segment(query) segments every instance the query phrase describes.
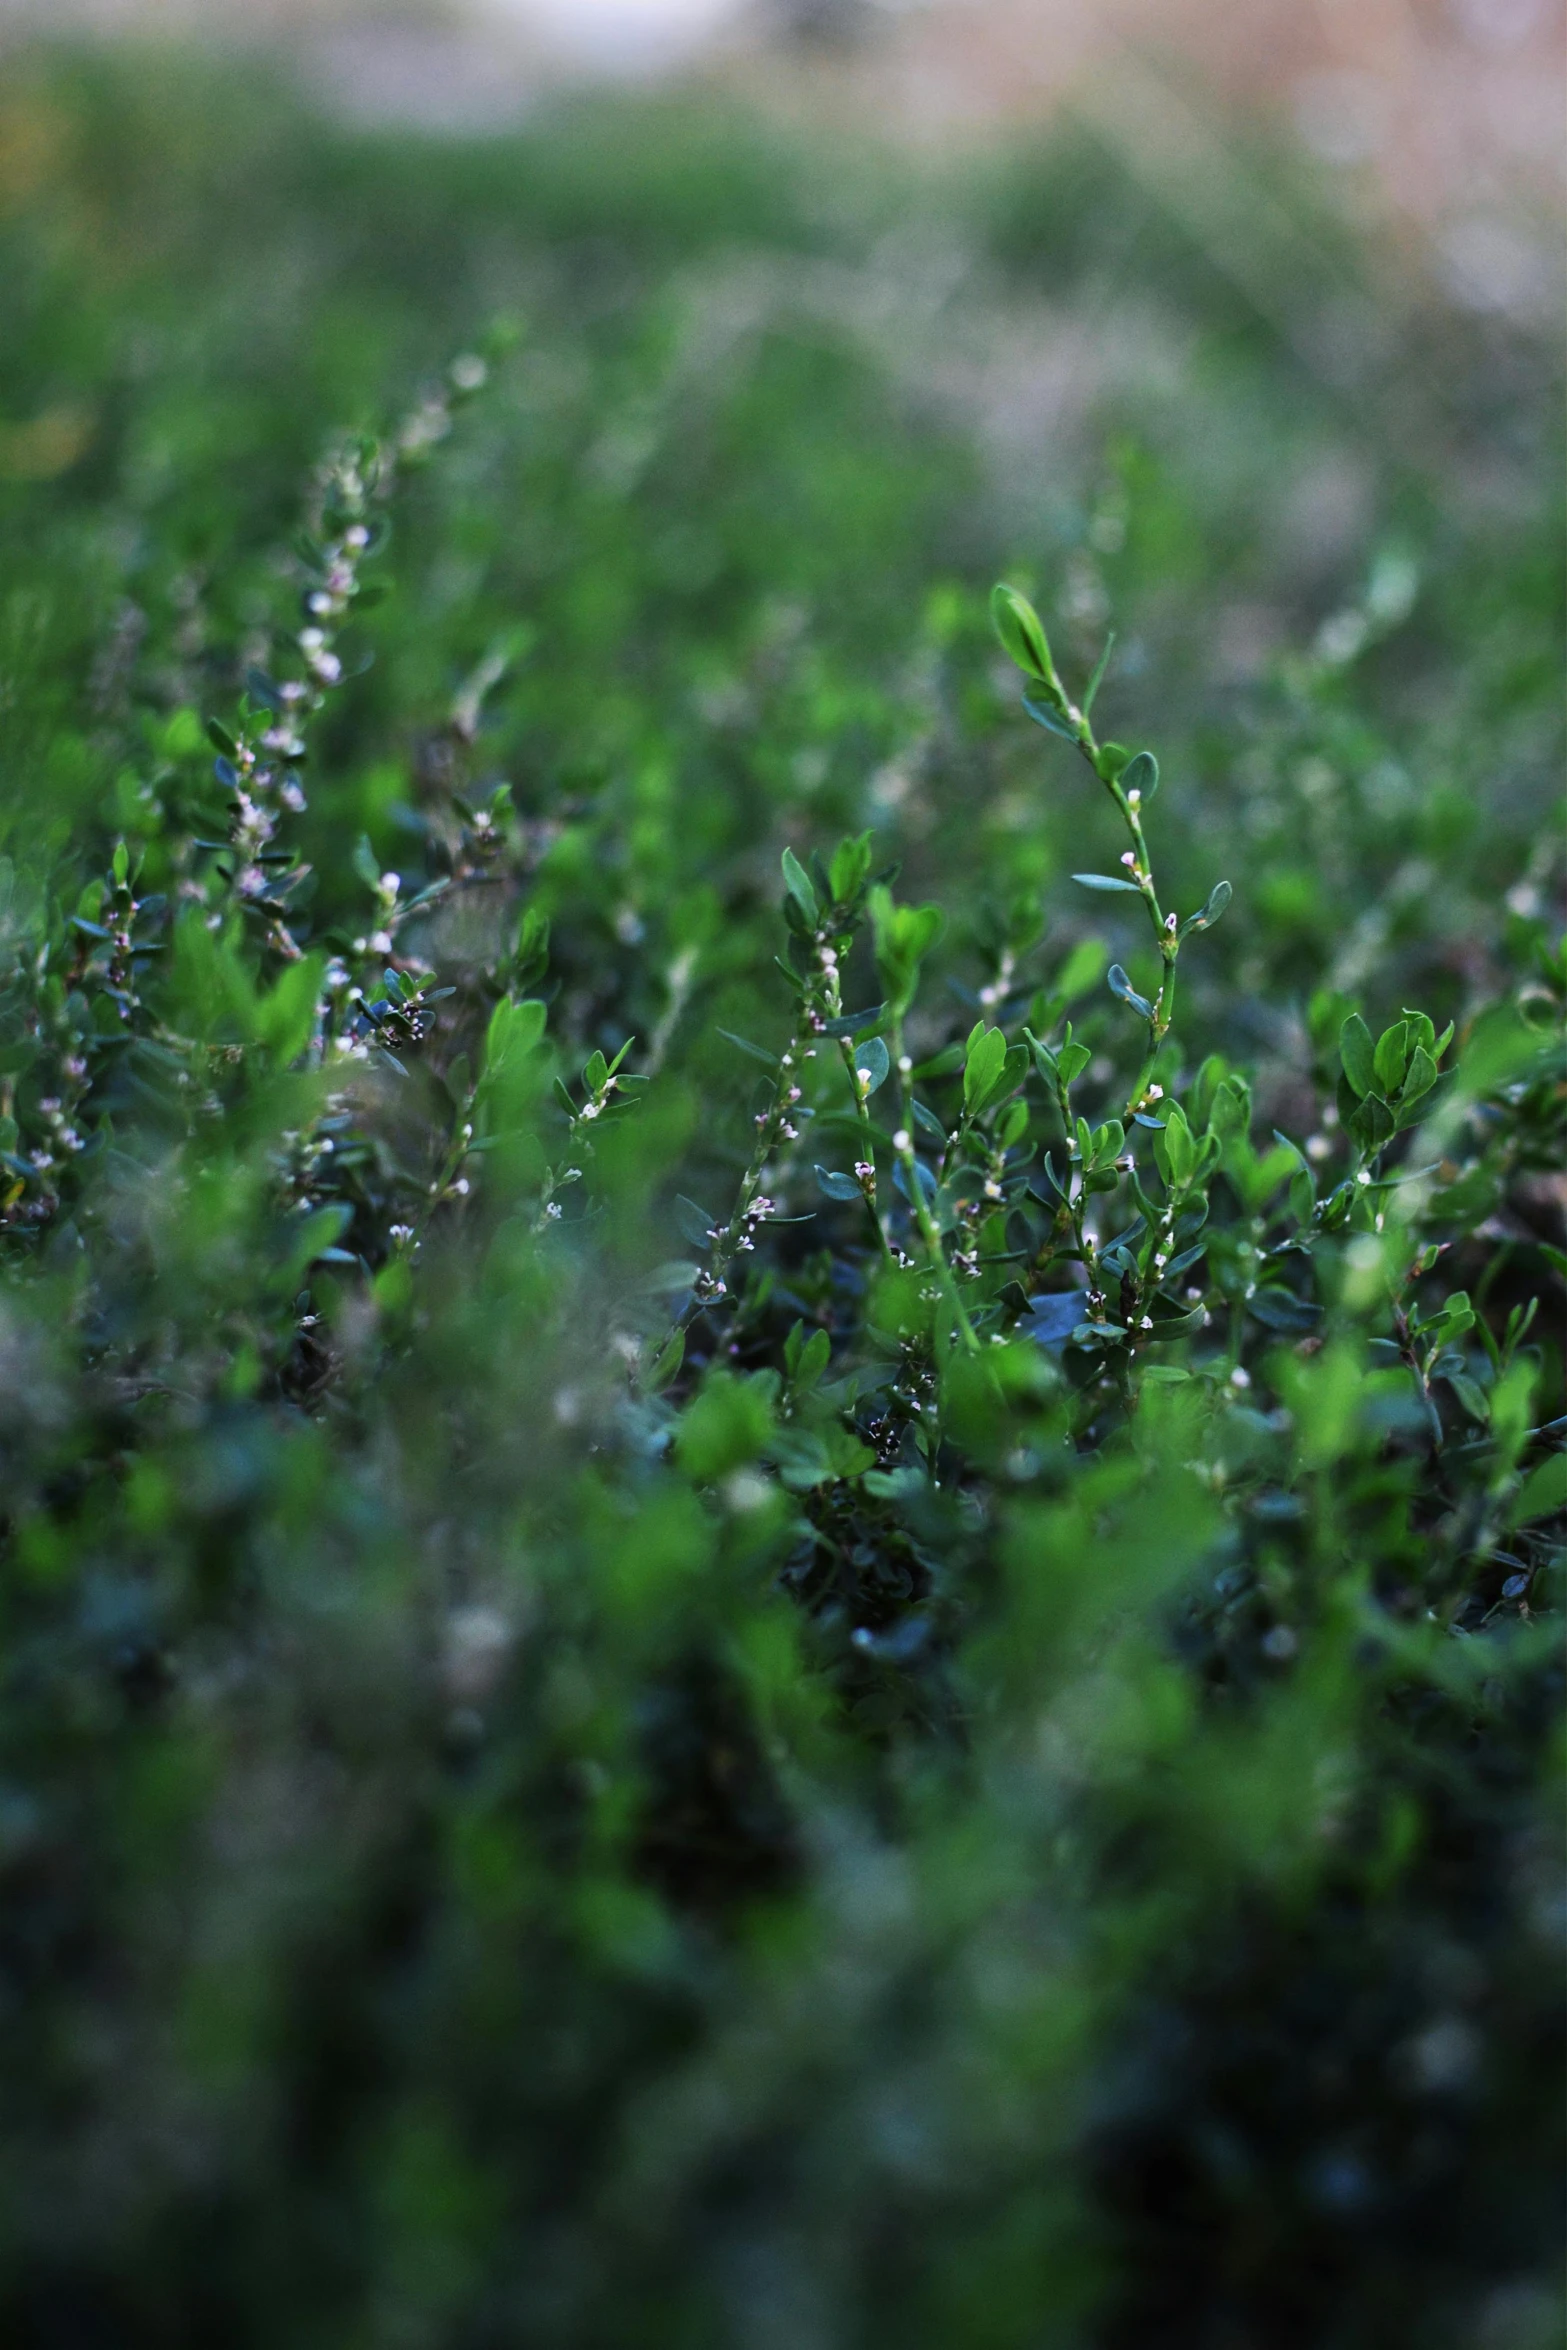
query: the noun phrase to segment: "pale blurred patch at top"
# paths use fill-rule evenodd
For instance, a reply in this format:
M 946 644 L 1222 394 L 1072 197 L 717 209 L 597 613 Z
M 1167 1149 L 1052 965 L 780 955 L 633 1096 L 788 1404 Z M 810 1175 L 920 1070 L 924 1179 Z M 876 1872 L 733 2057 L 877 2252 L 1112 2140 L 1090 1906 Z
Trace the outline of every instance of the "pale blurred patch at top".
M 1458 304 L 1543 324 L 1557 302 L 1563 131 L 1564 0 L 0 0 L 0 37 L 79 31 L 279 44 L 297 57 L 313 95 L 352 115 L 456 130 L 514 121 L 573 79 L 699 78 L 800 120 L 845 123 L 889 144 L 946 147 L 1072 110 L 1211 242 L 1245 244 L 1251 190 L 1234 172 L 1233 128 L 1251 117 L 1341 186 L 1345 208 L 1365 226 L 1419 234 Z

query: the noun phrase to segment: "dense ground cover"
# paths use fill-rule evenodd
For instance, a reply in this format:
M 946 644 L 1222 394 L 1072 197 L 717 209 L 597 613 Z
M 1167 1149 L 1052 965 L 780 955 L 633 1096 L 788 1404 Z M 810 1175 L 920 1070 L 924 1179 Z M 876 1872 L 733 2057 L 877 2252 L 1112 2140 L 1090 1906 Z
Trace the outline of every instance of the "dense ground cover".
M 52 61 L 12 80 L 0 125 L 0 803 L 5 865 L 0 2285 L 7 2339 L 55 2343 L 1333 2345 L 1543 2344 L 1559 2319 L 1561 1348 L 1559 658 L 1553 359 L 1522 328 L 1455 316 L 1262 158 L 1235 167 L 1258 245 L 1237 273 L 1076 133 L 936 181 L 680 105 L 577 111 L 521 137 L 454 147 L 325 131 L 265 85 Z

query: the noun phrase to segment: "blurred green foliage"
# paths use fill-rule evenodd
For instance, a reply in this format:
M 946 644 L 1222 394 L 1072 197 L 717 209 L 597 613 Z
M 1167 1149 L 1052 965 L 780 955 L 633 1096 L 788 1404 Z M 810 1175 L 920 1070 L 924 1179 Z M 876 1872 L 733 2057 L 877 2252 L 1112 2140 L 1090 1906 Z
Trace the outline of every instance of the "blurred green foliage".
M 785 137 L 710 101 L 585 106 L 468 144 L 327 128 L 280 85 L 185 64 L 39 56 L 0 98 L 0 1202 L 0 1879 L 0 2302 L 7 2341 L 56 2344 L 1088 2346 L 1536 2349 L 1559 2325 L 1561 1309 L 1560 617 L 1555 354 L 1519 327 L 1457 316 L 1261 152 L 1236 161 L 1309 236 L 1315 271 L 1268 296 L 1078 129 L 940 174 Z

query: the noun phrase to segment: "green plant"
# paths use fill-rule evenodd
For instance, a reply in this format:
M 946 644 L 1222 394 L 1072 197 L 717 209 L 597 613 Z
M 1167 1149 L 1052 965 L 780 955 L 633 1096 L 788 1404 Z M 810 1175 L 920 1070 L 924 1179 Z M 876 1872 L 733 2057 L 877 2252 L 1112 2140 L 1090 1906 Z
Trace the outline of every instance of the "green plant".
M 1562 1247 L 1548 1220 L 1560 1151 L 1567 965 L 1540 912 L 1552 871 L 1516 811 L 1479 847 L 1441 795 L 1372 808 L 1404 685 L 1323 652 L 1282 664 L 1265 714 L 1169 715 L 1155 881 L 1155 755 L 1098 740 L 1101 697 L 1136 741 L 1140 686 L 1006 588 L 992 607 L 1047 756 L 996 695 L 978 569 L 927 600 L 926 500 L 963 470 L 897 434 L 856 367 L 773 352 L 694 428 L 668 386 L 658 279 L 572 409 L 570 357 L 604 327 L 567 308 L 436 373 L 405 426 L 330 443 L 287 559 L 217 558 L 165 598 L 205 531 L 252 546 L 262 525 L 191 474 L 149 513 L 155 470 L 20 485 L 0 521 L 34 602 L 6 619 L 0 1602 L 0 2306 L 17 2341 L 855 2345 L 1543 2343 L 1554 2321 L 1559 1841 Z M 706 164 L 655 124 L 627 193 L 628 238 L 792 217 L 743 160 Z M 1071 562 L 1157 522 L 1137 626 L 1150 631 L 1208 488 L 1128 453 Z M 514 164 L 559 237 L 602 216 L 546 142 Z M 1484 739 L 1529 745 L 1544 699 L 1516 665 Z M 99 600 L 127 544 L 146 571 L 143 640 Z M 853 621 L 790 609 L 751 541 L 799 598 L 826 564 Z M 1232 743 L 1252 797 L 1212 885 Z M 1451 723 L 1467 742 L 1491 672 L 1480 631 Z M 351 159 L 394 218 L 399 174 L 468 164 Z M 1359 903 L 1391 837 L 1426 879 Z M 1421 616 L 1422 693 L 1455 668 L 1444 621 Z M 853 482 L 886 526 L 869 560 L 837 511 Z M 1504 854 L 1516 905 L 1493 917 L 1469 868 Z M 1497 608 L 1521 627 L 1540 601 L 1521 561 Z M 1086 898 L 1052 881 L 1121 839 Z M 1349 962 L 1333 907 L 1377 915 Z M 1399 599 L 1368 578 L 1366 647 Z M 147 395 L 197 414 L 174 364 Z

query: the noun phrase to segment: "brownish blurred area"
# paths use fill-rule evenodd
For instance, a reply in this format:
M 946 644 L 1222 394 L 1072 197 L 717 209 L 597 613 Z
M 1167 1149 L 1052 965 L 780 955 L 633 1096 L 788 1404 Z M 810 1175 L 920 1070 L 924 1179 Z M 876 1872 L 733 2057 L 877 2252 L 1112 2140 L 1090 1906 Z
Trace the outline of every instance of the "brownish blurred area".
M 248 0 L 245 0 L 0 0 L 0 29 L 142 31 L 276 41 L 331 60 L 325 87 L 360 113 L 408 111 L 457 124 L 514 113 L 573 73 L 704 72 L 790 114 L 844 121 L 893 144 L 965 142 L 1069 107 L 1088 117 L 1136 170 L 1159 179 L 1201 157 L 1218 121 L 1252 116 L 1293 138 L 1307 157 L 1341 175 L 1353 203 L 1393 225 L 1443 226 L 1458 235 L 1453 269 L 1500 282 L 1499 307 L 1528 306 L 1519 257 L 1482 224 L 1500 213 L 1558 214 L 1563 180 L 1567 0 Z
M 1563 0 L 939 0 L 889 17 L 868 8 L 836 12 L 846 31 L 881 16 L 884 32 L 850 48 L 823 43 L 803 75 L 814 104 L 871 109 L 871 118 L 898 134 L 945 138 L 1048 113 L 1066 103 L 1085 111 L 1134 159 L 1145 146 L 1155 157 L 1190 132 L 1194 117 L 1251 110 L 1287 123 L 1305 150 L 1322 163 L 1364 176 L 1393 211 L 1428 221 L 1478 201 L 1559 199 L 1564 161 Z

